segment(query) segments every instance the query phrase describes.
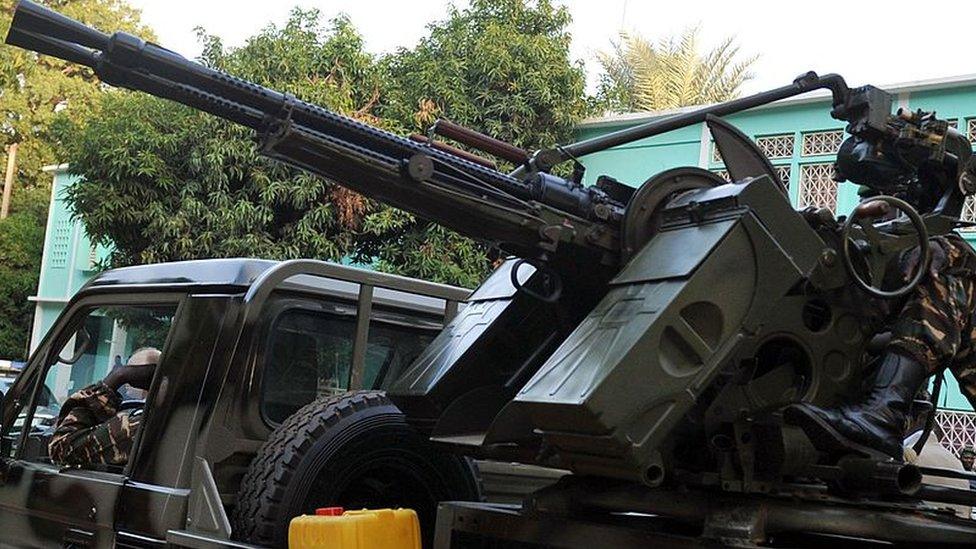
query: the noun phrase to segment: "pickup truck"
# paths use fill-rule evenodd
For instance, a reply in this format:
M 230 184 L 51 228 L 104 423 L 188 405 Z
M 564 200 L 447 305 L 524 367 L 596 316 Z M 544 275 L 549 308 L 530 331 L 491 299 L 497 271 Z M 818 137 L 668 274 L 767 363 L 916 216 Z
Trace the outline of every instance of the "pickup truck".
M 427 345 L 470 295 L 465 289 L 311 260 L 214 259 L 123 268 L 104 272 L 88 283 L 71 301 L 3 397 L 0 443 L 0 547 L 152 547 L 285 546 L 289 519 L 322 506 L 369 507 L 409 507 L 417 510 L 427 540 L 431 537 L 439 500 L 479 500 L 484 485 L 473 461 L 439 451 L 413 429 L 382 392 Z M 146 399 L 124 399 L 120 407 L 140 410 L 144 416 L 126 466 L 64 467 L 50 459 L 48 445 L 62 403 L 72 392 L 100 380 L 133 353 L 149 346 L 163 352 Z M 506 464 L 485 464 L 487 475 L 500 489 L 497 500 L 514 499 L 559 475 L 534 469 L 511 476 Z

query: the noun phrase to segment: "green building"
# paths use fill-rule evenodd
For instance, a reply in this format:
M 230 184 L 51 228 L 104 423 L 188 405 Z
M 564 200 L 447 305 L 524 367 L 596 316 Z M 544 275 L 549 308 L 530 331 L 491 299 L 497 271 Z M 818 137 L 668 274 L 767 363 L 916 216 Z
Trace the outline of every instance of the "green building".
M 832 179 L 832 163 L 837 149 L 844 138 L 843 123 L 830 117 L 829 94 L 822 92 L 782 101 L 727 118 L 758 143 L 780 172 L 782 179 L 789 184 L 790 197 L 797 207 L 812 205 L 831 208 L 838 214 L 847 213 L 857 202 L 856 187 L 848 183 L 838 185 Z M 31 345 L 32 351 L 71 295 L 92 276 L 108 250 L 92 246 L 79 223 L 73 219 L 64 202 L 63 190 L 75 181 L 63 165 L 48 168 L 54 179 L 42 266 Z M 582 158 L 590 181 L 598 175 L 607 174 L 634 187 L 661 170 L 679 166 L 698 166 L 724 174 L 721 160 L 713 149 L 707 130 L 703 124 L 640 141 Z M 884 87 L 896 96 L 896 106 L 916 109 L 935 110 L 976 142 L 976 75 L 917 82 Z M 942 414 L 939 420 L 953 447 L 976 442 L 976 416 L 950 376 L 941 404 L 945 409 L 957 411 Z M 589 138 L 679 112 L 631 113 L 586 120 L 579 127 L 578 138 Z M 971 203 L 965 211 L 965 218 L 976 221 L 976 210 Z M 966 236 L 976 244 L 976 230 Z
M 30 352 L 34 350 L 69 300 L 89 279 L 97 273 L 99 262 L 107 256 L 108 250 L 100 246 L 94 246 L 86 235 L 80 221 L 74 219 L 65 201 L 64 190 L 76 181 L 77 177 L 68 173 L 66 165 L 44 167 L 44 171 L 53 177 L 51 197 L 45 235 L 38 289 L 36 295 L 30 298 L 35 304 L 35 310 L 30 343 Z

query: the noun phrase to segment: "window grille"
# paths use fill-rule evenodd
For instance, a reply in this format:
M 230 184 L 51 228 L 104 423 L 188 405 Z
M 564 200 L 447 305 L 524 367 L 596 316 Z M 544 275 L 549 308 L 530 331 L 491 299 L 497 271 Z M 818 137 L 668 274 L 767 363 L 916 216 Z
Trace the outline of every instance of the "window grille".
M 788 164 L 781 166 L 774 166 L 784 186 L 788 188 L 790 184 L 791 168 Z M 711 170 L 712 172 L 727 181 L 732 182 L 730 173 L 724 169 Z
M 87 261 L 86 269 L 85 270 L 89 271 L 93 271 L 97 269 L 98 265 L 98 249 L 96 244 L 91 244 L 89 250 Z
M 718 149 L 713 141 L 711 144 L 711 149 L 712 153 L 711 158 L 712 163 L 719 164 L 724 163 L 724 162 Z
M 941 444 L 954 455 L 958 456 L 959 452 L 967 445 L 976 445 L 976 412 L 970 412 L 947 410 L 939 410 L 936 414 L 936 422 L 942 433 Z
M 70 219 L 62 219 L 57 222 L 54 228 L 54 232 L 51 243 L 51 268 L 63 268 L 67 267 L 70 249 L 73 224 Z
M 961 220 L 969 222 L 976 222 L 976 200 L 972 195 L 966 198 L 961 214 Z M 976 230 L 976 227 L 962 227 L 958 230 L 965 231 L 972 231 Z
M 954 118 L 948 118 L 947 121 L 949 127 L 953 128 L 958 129 L 958 120 Z
M 759 149 L 770 159 L 788 158 L 792 157 L 794 146 L 794 137 L 791 133 L 790 134 L 776 135 L 771 136 L 757 137 L 755 141 Z
M 837 193 L 837 183 L 833 180 L 834 168 L 832 163 L 816 163 L 801 166 L 799 186 L 799 207 L 813 206 L 833 211 L 836 207 Z
M 966 134 L 971 142 L 976 142 L 976 118 L 972 118 L 967 120 L 967 130 Z
M 804 134 L 802 140 L 802 156 L 831 155 L 836 154 L 844 138 L 844 130 L 830 130 L 828 131 L 821 131 Z
M 785 187 L 789 188 L 790 184 L 791 172 L 791 166 L 787 165 L 781 166 L 775 166 L 779 177 Z

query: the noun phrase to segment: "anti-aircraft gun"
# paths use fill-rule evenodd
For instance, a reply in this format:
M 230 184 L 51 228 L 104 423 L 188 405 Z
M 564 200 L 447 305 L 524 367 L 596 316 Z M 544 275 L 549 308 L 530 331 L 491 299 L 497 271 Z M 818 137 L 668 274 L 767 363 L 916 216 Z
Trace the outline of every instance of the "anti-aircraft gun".
M 757 511 L 724 533 L 757 541 L 773 533 L 803 531 L 891 540 L 963 543 L 976 539 L 976 527 L 917 503 L 919 498 L 942 503 L 976 503 L 971 492 L 921 485 L 920 469 L 873 455 L 838 456 L 817 452 L 801 432 L 783 424 L 781 409 L 792 402 L 836 403 L 856 392 L 885 325 L 889 301 L 907 295 L 927 274 L 928 246 L 907 281 L 886 286 L 884 273 L 898 255 L 959 226 L 963 200 L 976 190 L 976 173 L 967 139 L 930 113 L 892 112 L 891 96 L 872 86 L 850 89 L 839 75 L 804 74 L 788 86 L 657 120 L 612 134 L 532 154 L 448 122 L 439 122 L 427 138 L 404 138 L 204 66 L 126 33 L 105 34 L 25 0 L 17 8 L 6 43 L 89 66 L 106 83 L 167 98 L 255 130 L 261 153 L 491 244 L 513 257 L 486 280 L 463 309 L 389 393 L 413 424 L 439 443 L 468 455 L 565 468 L 576 474 L 527 502 L 537 512 L 571 513 L 580 510 L 652 513 L 714 531 L 714 524 L 748 498 Z M 819 89 L 830 91 L 833 116 L 848 123 L 838 174 L 879 193 L 842 220 L 823 210 L 793 210 L 774 167 L 748 138 L 720 117 Z M 604 176 L 593 186 L 583 186 L 581 156 L 694 124 L 706 124 L 734 184 L 700 168 L 676 168 L 652 176 L 635 190 Z M 852 512 L 829 521 L 811 519 L 830 507 L 834 495 L 896 499 L 878 510 L 893 513 L 881 527 Z M 437 134 L 518 165 L 512 173 L 501 173 L 482 157 L 433 141 Z M 705 513 L 706 494 L 737 493 L 740 499 L 721 499 Z M 781 497 L 815 500 L 797 514 Z M 552 173 L 563 162 L 575 166 L 568 179 Z M 963 475 L 926 469 L 928 475 Z

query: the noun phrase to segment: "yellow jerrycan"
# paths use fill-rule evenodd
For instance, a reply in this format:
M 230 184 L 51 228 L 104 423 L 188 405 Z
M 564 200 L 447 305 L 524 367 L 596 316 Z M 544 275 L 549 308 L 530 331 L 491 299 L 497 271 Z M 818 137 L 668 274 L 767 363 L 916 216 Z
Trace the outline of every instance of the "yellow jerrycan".
M 415 511 L 408 509 L 344 510 L 341 506 L 317 509 L 315 515 L 302 515 L 291 520 L 289 528 L 289 549 L 421 549 L 421 538 L 418 518 Z

